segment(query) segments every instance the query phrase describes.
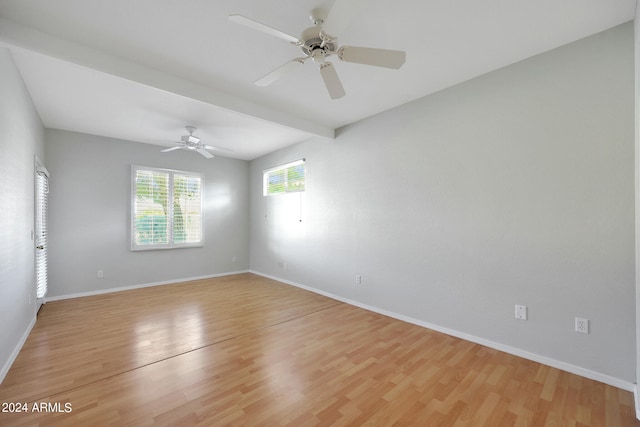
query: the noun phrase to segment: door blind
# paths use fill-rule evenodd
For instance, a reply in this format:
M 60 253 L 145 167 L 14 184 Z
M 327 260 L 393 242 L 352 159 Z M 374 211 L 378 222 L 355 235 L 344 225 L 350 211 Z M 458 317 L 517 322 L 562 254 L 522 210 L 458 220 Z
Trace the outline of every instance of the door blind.
M 36 249 L 35 253 L 36 271 L 37 291 L 36 295 L 39 299 L 44 298 L 47 292 L 48 285 L 47 274 L 47 240 L 48 232 L 47 228 L 48 218 L 48 200 L 49 186 L 48 177 L 46 172 L 38 171 L 36 175 L 36 198 L 35 239 Z

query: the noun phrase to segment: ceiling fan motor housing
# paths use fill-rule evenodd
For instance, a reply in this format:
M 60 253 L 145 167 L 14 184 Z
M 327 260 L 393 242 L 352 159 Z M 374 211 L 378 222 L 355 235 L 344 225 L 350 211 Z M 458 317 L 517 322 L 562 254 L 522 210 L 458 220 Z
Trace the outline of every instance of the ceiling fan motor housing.
M 199 144 L 200 140 L 201 139 L 192 135 L 183 135 L 181 138 L 182 142 L 184 142 L 187 146 L 188 147 L 192 147 L 196 148 Z
M 320 49 L 326 54 L 335 51 L 337 45 L 335 41 L 323 39 L 320 35 L 320 27 L 316 26 L 306 28 L 303 32 L 300 39 L 302 44 L 300 46 L 305 55 L 313 57 L 318 55 L 313 54 L 314 50 Z

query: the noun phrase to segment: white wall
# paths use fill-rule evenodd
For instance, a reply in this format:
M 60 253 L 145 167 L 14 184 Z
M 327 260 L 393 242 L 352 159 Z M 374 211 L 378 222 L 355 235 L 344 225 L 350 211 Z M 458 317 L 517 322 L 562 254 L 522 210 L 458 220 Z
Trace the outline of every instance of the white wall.
M 501 344 L 631 384 L 635 383 L 634 184 L 634 117 L 633 28 L 630 23 L 502 69 L 340 129 L 334 143 L 311 141 L 251 161 L 251 269 L 377 308 Z M 308 174 L 305 194 L 262 198 L 262 170 L 302 157 L 306 157 Z M 590 320 L 591 334 L 583 335 L 573 331 L 576 315 Z M 514 320 L 514 303 L 529 306 L 529 321 Z M 355 285 L 354 275 L 362 274 L 362 285 Z M 301 196 L 303 222 L 297 221 Z M 286 261 L 288 269 L 278 266 Z
M 102 290 L 220 274 L 248 269 L 249 245 L 248 162 L 218 157 L 206 159 L 198 154 L 184 151 L 160 153 L 162 147 L 58 130 L 46 130 L 47 167 L 51 173 L 49 258 L 50 262 L 50 297 L 88 293 Z M 129 213 L 132 164 L 198 172 L 205 175 L 205 247 L 131 252 L 130 247 Z M 104 278 L 97 278 L 97 270 L 104 270 Z
M 34 245 L 30 235 L 34 227 L 34 159 L 36 154 L 44 162 L 43 126 L 29 96 L 8 49 L 0 47 L 0 311 L 0 383 L 6 374 L 35 318 L 35 286 Z

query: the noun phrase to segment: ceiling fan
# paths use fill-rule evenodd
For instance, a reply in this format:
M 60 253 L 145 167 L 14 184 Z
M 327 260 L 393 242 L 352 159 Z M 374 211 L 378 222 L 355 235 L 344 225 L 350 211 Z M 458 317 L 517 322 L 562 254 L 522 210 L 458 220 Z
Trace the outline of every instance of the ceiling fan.
M 263 87 L 271 84 L 301 66 L 307 60 L 311 58 L 319 67 L 320 73 L 331 99 L 337 99 L 345 96 L 345 91 L 332 63 L 327 61 L 327 57 L 334 55 L 343 61 L 394 69 L 398 69 L 405 63 L 406 55 L 404 51 L 338 45 L 337 36 L 347 25 L 364 4 L 366 0 L 336 0 L 331 10 L 327 13 L 322 9 L 314 9 L 310 17 L 313 23 L 312 27 L 305 29 L 299 39 L 270 26 L 238 14 L 228 16 L 231 21 L 285 40 L 301 48 L 304 55 L 286 63 L 258 79 L 254 84 Z
M 202 143 L 200 139 L 192 134 L 198 129 L 193 126 L 186 126 L 185 128 L 189 134 L 181 136 L 181 140 L 176 142 L 177 146 L 176 146 L 161 150 L 161 152 L 168 152 L 180 149 L 195 151 L 199 153 L 203 156 L 207 158 L 212 158 L 215 156 L 206 150 L 232 151 L 231 150 L 223 148 L 211 146 Z

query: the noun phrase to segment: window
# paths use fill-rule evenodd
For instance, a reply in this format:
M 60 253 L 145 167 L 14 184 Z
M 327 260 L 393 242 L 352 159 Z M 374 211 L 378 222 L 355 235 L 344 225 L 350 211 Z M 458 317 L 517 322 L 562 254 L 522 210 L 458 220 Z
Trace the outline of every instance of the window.
M 184 247 L 203 246 L 203 211 L 202 206 L 203 182 L 202 175 L 195 173 L 136 166 L 132 166 L 132 197 L 131 222 L 132 250 L 166 249 Z
M 289 163 L 270 169 L 264 171 L 263 178 L 263 195 L 265 196 L 305 191 L 305 158 L 297 161 Z

